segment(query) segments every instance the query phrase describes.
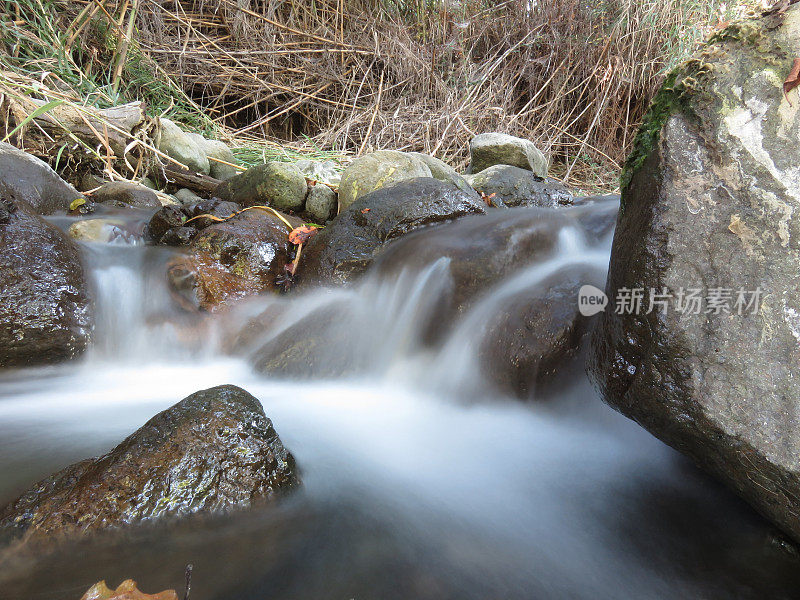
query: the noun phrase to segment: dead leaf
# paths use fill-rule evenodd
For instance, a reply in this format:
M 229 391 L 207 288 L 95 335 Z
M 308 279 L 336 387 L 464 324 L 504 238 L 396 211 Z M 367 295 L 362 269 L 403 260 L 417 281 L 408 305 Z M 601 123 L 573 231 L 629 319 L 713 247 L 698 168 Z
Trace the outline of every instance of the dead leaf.
M 790 72 L 783 84 L 783 91 L 788 103 L 789 103 L 791 107 L 791 103 L 788 98 L 788 93 L 799 85 L 800 85 L 800 58 L 795 58 Z
M 307 240 L 318 232 L 318 228 L 314 226 L 304 225 L 292 230 L 289 235 L 289 242 L 296 245 L 304 244 Z
M 369 213 L 367 212 L 371 211 L 371 208 L 366 208 L 361 210 L 361 213 L 364 214 Z
M 483 192 L 480 192 L 480 195 L 483 201 L 490 207 L 494 207 L 495 205 L 493 199 L 496 195 L 496 193 L 493 193 L 488 195 Z
M 174 590 L 166 590 L 156 594 L 145 594 L 137 589 L 136 582 L 130 579 L 121 583 L 115 591 L 107 587 L 105 581 L 101 581 L 92 586 L 83 596 L 80 600 L 178 600 L 178 596 Z
M 72 211 L 76 210 L 76 209 L 85 204 L 86 204 L 86 200 L 83 198 L 79 198 L 72 201 L 72 202 L 69 207 L 69 210 Z

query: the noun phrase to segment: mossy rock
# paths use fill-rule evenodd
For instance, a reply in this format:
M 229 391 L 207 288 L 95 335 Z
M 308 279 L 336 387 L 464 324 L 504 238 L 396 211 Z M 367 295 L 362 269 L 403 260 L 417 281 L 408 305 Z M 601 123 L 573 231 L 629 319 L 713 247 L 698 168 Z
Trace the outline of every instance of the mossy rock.
M 339 197 L 340 211 L 346 209 L 358 199 L 371 192 L 405 180 L 422 177 L 432 177 L 431 170 L 422 160 L 408 153 L 390 150 L 383 150 L 368 154 L 356 159 L 343 173 L 339 189 Z
M 224 182 L 215 190 L 214 195 L 221 199 L 235 202 L 245 207 L 261 205 L 269 206 L 285 212 L 299 212 L 303 210 L 308 190 L 306 179 L 302 172 L 293 164 L 273 161 L 264 164 L 255 166 L 240 174 Z

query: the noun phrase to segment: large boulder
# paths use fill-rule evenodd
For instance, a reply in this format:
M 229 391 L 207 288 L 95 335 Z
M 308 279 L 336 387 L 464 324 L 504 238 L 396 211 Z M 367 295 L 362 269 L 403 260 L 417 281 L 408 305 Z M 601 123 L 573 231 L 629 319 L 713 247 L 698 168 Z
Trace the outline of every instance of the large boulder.
M 308 189 L 305 176 L 294 164 L 275 161 L 271 161 L 264 164 L 252 167 L 243 173 L 229 179 L 218 186 L 213 195 L 223 200 L 234 202 L 246 207 L 259 205 L 272 207 L 282 211 L 291 212 L 299 212 L 303 209 Z
M 46 215 L 67 211 L 73 201 L 84 197 L 75 188 L 61 179 L 56 172 L 43 161 L 4 142 L 0 142 L 0 195 L 8 199 L 28 203 L 37 214 Z
M 0 538 L 58 536 L 121 526 L 168 517 L 178 517 L 198 513 L 224 512 L 269 503 L 299 484 L 294 459 L 283 445 L 258 400 L 244 390 L 231 384 L 196 392 L 157 415 L 105 455 L 76 463 L 38 483 L 0 511 Z
M 191 253 L 174 259 L 168 267 L 168 279 L 179 300 L 193 308 L 212 311 L 229 306 L 242 298 L 277 289 L 281 277 L 285 275 L 285 268 L 292 260 L 293 247 L 288 240 L 289 228 L 277 216 L 262 210 L 252 210 L 243 212 L 227 221 L 209 226 L 193 236 L 189 249 Z M 301 220 L 285 217 L 295 227 L 301 225 Z
M 668 76 L 644 122 L 623 174 L 622 205 L 615 236 L 606 291 L 616 309 L 607 309 L 594 336 L 591 371 L 607 402 L 720 478 L 792 536 L 800 541 L 800 383 L 797 373 L 800 349 L 800 221 L 795 216 L 800 210 L 800 102 L 795 91 L 782 91 L 800 44 L 800 6 L 795 5 L 768 21 L 752 20 L 731 26 L 715 35 L 696 56 Z M 641 288 L 644 296 L 638 311 L 635 300 Z M 650 299 L 659 303 L 649 312 Z
M 483 194 L 493 207 L 507 207 L 530 206 L 553 207 L 572 204 L 573 199 L 572 195 L 564 185 L 558 182 L 540 177 L 527 170 L 515 166 L 497 165 L 488 168 L 475 175 L 467 176 L 467 180 L 474 189 Z
M 357 159 L 344 171 L 339 188 L 339 199 L 340 211 L 346 209 L 358 199 L 371 192 L 405 180 L 432 176 L 430 168 L 419 158 L 411 154 L 392 150 L 383 150 L 367 154 Z
M 311 239 L 303 251 L 298 274 L 303 284 L 335 285 L 349 281 L 363 272 L 388 242 L 419 228 L 433 224 L 446 222 L 465 215 L 483 213 L 485 205 L 475 193 L 465 192 L 451 185 L 429 177 L 403 181 L 367 194 L 344 211 L 327 227 Z
M 500 133 L 485 133 L 474 136 L 469 144 L 471 161 L 467 173 L 475 174 L 495 165 L 507 165 L 514 166 L 531 171 L 539 177 L 546 177 L 548 170 L 548 160 L 545 156 L 533 143 L 528 140 Z
M 156 136 L 156 147 L 163 153 L 196 172 L 208 175 L 210 171 L 210 164 L 205 151 L 196 140 L 188 133 L 183 131 L 179 126 L 169 119 L 160 118 L 160 127 Z
M 55 363 L 76 357 L 85 350 L 90 340 L 93 309 L 87 289 L 87 280 L 77 248 L 61 231 L 33 213 L 26 203 L 16 205 L 5 197 L 0 197 L 0 367 L 20 367 Z

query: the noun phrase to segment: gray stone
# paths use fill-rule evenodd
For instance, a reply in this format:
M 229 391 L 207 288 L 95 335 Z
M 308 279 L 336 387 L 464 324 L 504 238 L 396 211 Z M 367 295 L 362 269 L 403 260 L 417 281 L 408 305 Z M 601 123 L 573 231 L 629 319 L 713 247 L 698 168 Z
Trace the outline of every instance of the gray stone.
M 144 239 L 141 231 L 133 231 L 128 225 L 125 220 L 120 219 L 100 218 L 94 219 L 87 219 L 75 222 L 69 228 L 68 233 L 70 237 L 78 241 L 91 242 L 108 243 L 118 241 L 129 243 L 135 243 Z
M 180 188 L 174 195 L 175 199 L 181 204 L 192 204 L 203 201 L 203 199 L 190 190 L 185 188 Z
M 355 160 L 344 171 L 339 189 L 339 196 L 340 212 L 347 208 L 357 200 L 366 194 L 398 182 L 409 179 L 432 176 L 430 168 L 420 159 L 407 153 L 389 150 L 384 150 L 367 154 Z
M 216 140 L 210 140 L 199 134 L 193 133 L 189 133 L 189 135 L 205 153 L 209 161 L 209 174 L 213 177 L 219 180 L 224 181 L 240 173 L 241 172 L 232 165 L 236 165 L 236 159 L 229 147 L 223 142 Z
M 796 373 L 800 355 L 800 174 L 800 117 L 796 90 L 784 97 L 782 86 L 800 46 L 800 6 L 794 5 L 781 18 L 739 22 L 716 34 L 696 56 L 668 76 L 644 122 L 623 173 L 622 201 L 606 289 L 612 301 L 625 289 L 645 288 L 646 294 L 639 315 L 605 311 L 594 336 L 590 370 L 606 401 L 721 479 L 796 540 L 800 540 L 800 379 Z M 700 298 L 731 294 L 725 311 L 704 300 L 697 312 L 677 305 L 680 293 L 698 287 Z M 765 290 L 754 306 L 740 312 L 736 306 L 737 290 Z M 667 296 L 667 309 L 647 311 L 650 287 Z
M 334 218 L 337 213 L 338 198 L 336 193 L 326 185 L 319 183 L 313 186 L 310 186 L 305 208 L 308 215 L 314 222 L 322 224 Z
M 469 191 L 471 187 L 465 178 L 460 175 L 450 166 L 441 160 L 430 155 L 414 152 L 408 152 L 409 155 L 417 158 L 425 164 L 431 170 L 431 176 L 441 181 L 451 183 L 464 191 Z
M 341 170 L 335 162 L 330 160 L 324 161 L 318 161 L 306 159 L 301 159 L 294 162 L 295 166 L 302 172 L 307 179 L 313 180 L 335 186 L 340 184 L 342 176 Z
M 205 151 L 192 136 L 184 131 L 170 119 L 160 118 L 160 130 L 156 140 L 156 147 L 162 152 L 196 172 L 208 175 L 210 171 L 209 161 Z
M 252 167 L 245 172 L 224 182 L 215 190 L 214 195 L 220 199 L 235 202 L 245 207 L 257 205 L 264 205 L 288 212 L 299 212 L 303 209 L 308 188 L 306 180 L 302 173 L 294 164 L 272 161 L 265 164 Z
M 26 202 L 37 214 L 48 215 L 60 212 L 66 212 L 73 201 L 84 196 L 80 192 L 59 177 L 57 173 L 43 161 L 4 142 L 0 142 L 0 195 L 18 202 Z
M 142 185 L 128 182 L 111 182 L 103 185 L 91 194 L 92 200 L 97 203 L 119 207 L 141 208 L 145 209 L 152 208 L 160 208 L 162 205 L 158 197 L 154 191 Z
M 536 175 L 540 177 L 547 177 L 549 162 L 545 156 L 533 143 L 528 140 L 500 133 L 485 133 L 475 136 L 470 142 L 470 153 L 471 161 L 467 173 L 474 174 L 495 165 L 509 165 L 532 171 Z

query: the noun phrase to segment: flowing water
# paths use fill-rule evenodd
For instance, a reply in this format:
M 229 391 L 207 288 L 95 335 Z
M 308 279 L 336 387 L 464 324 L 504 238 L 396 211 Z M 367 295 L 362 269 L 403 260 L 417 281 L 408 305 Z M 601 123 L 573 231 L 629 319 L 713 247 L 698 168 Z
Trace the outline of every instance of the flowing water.
M 0 577 L 0 599 L 77 598 L 95 581 L 134 578 L 145 591 L 182 587 L 185 564 L 193 563 L 192 599 L 505 598 L 800 598 L 800 559 L 778 534 L 746 505 L 674 452 L 604 405 L 587 382 L 580 361 L 569 362 L 556 388 L 527 402 L 505 397 L 486 383 L 476 351 L 483 323 L 512 295 L 531 290 L 553 273 L 579 265 L 596 271 L 601 281 L 609 258 L 610 235 L 593 238 L 575 220 L 559 226 L 556 246 L 487 290 L 437 344 L 425 344 L 426 326 L 449 287 L 447 257 L 390 276 L 377 269 L 354 288 L 286 298 L 260 298 L 247 303 L 232 315 L 201 321 L 180 311 L 165 288 L 164 267 L 171 251 L 129 244 L 83 245 L 97 300 L 96 344 L 81 363 L 6 373 L 0 381 L 0 502 L 7 501 L 38 479 L 77 460 L 107 451 L 156 413 L 196 390 L 224 383 L 235 383 L 257 396 L 302 470 L 303 489 L 278 507 L 221 518 L 197 519 L 84 541 L 39 558 L 11 557 Z M 326 311 L 364 367 L 350 378 L 279 380 L 253 372 L 246 355 L 228 356 L 231 332 L 265 309 L 281 315 L 256 341 L 275 339 L 310 315 Z M 600 203 L 579 210 L 596 215 L 615 207 Z M 334 334 L 326 351 L 331 359 L 342 352 Z

